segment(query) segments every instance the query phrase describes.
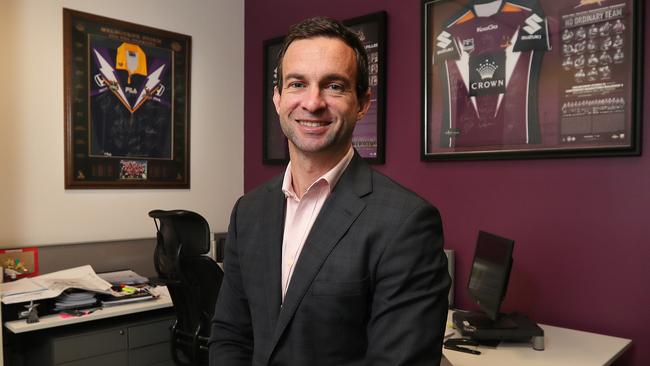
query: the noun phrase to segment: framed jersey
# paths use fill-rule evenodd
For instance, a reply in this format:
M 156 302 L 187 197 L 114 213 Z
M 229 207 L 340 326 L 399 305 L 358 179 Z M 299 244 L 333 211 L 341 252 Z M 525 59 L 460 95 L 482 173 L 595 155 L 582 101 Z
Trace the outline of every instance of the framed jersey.
M 632 0 L 424 0 L 422 8 L 422 92 L 423 98 L 421 156 L 425 160 L 524 158 L 608 155 L 640 155 L 641 86 L 641 1 Z
M 63 9 L 64 25 L 65 174 L 65 189 L 92 188 L 189 188 L 189 107 L 191 38 L 188 36 L 67 9 Z

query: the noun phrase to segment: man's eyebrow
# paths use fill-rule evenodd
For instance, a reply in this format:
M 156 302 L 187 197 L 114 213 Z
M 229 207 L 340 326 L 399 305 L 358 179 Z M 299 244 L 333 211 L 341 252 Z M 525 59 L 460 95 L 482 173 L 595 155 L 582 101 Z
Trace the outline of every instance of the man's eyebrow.
M 352 80 L 348 77 L 342 74 L 334 73 L 330 73 L 332 74 L 326 74 L 322 79 L 322 80 L 331 81 L 335 80 L 340 81 L 342 81 L 346 83 L 350 83 L 351 81 Z
M 294 73 L 290 73 L 285 76 L 285 79 L 303 79 L 304 77 L 304 75 L 302 74 Z
M 321 79 L 321 80 L 327 81 L 331 81 L 335 80 L 342 81 L 347 83 L 351 82 L 351 79 L 346 76 L 342 74 L 336 73 L 332 73 L 324 75 Z M 294 73 L 290 73 L 285 76 L 285 79 L 289 80 L 290 79 L 299 79 L 297 80 L 305 79 L 305 75 L 304 74 Z

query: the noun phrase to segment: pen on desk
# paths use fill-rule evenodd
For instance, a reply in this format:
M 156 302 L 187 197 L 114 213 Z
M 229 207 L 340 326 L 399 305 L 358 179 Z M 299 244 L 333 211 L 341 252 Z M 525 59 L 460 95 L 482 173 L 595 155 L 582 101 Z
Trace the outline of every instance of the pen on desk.
M 480 355 L 482 353 L 479 351 L 463 347 L 456 346 L 444 345 L 444 348 L 447 349 L 460 352 L 468 353 L 476 355 Z

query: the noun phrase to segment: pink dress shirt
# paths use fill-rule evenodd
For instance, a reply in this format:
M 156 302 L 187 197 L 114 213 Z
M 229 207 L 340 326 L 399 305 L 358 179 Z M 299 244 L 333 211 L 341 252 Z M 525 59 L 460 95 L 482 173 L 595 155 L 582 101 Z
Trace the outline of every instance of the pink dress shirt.
M 335 186 L 343 172 L 350 162 L 354 154 L 351 147 L 347 154 L 329 171 L 312 183 L 301 198 L 297 196 L 292 185 L 291 162 L 287 165 L 282 185 L 282 190 L 286 198 L 286 210 L 282 250 L 282 300 L 284 300 L 295 266 L 310 231 L 324 203 L 329 196 L 333 187 Z

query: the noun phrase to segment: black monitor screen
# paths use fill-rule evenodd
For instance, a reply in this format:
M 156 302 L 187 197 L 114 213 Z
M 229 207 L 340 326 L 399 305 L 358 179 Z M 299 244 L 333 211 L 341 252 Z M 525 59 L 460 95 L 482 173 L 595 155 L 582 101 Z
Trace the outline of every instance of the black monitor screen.
M 512 254 L 514 241 L 485 232 L 479 231 L 474 258 L 468 283 L 468 291 L 471 298 L 491 320 L 497 320 L 501 303 L 505 295 L 508 283 L 512 262 Z

